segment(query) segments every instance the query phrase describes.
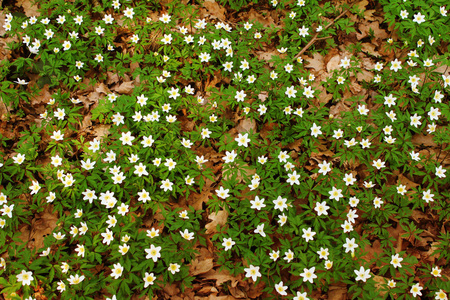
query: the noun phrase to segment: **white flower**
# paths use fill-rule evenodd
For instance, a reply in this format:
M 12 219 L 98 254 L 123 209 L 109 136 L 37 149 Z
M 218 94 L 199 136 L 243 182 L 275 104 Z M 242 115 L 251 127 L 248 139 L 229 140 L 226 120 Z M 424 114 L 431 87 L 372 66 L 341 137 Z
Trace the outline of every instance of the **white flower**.
M 133 19 L 134 13 L 133 8 L 129 7 L 124 10 L 124 15 L 129 18 L 132 19 Z
M 299 34 L 300 36 L 305 37 L 310 34 L 308 32 L 309 29 L 310 28 L 308 28 L 303 25 L 302 28 L 299 28 L 299 32 L 300 30 Z
M 288 178 L 287 182 L 291 184 L 292 185 L 297 184 L 295 185 L 300 185 L 299 179 L 300 177 L 300 175 L 296 173 L 296 171 L 295 171 L 292 173 L 288 174 Z
M 346 242 L 343 246 L 345 249 L 345 253 L 348 253 L 349 251 L 353 253 L 354 251 L 358 246 L 355 242 L 355 238 L 349 239 L 350 238 L 346 238 Z
M 122 145 L 128 145 L 132 146 L 132 140 L 134 140 L 134 136 L 131 135 L 131 132 L 122 132 L 122 134 L 120 140 L 122 143 Z
M 317 212 L 318 216 L 324 215 L 328 215 L 328 212 L 327 212 L 330 207 L 325 204 L 327 204 L 326 201 L 322 201 L 324 202 L 316 202 L 316 204 L 314 210 Z
M 124 270 L 123 266 L 119 263 L 113 265 L 113 269 L 110 271 L 112 271 L 111 276 L 112 277 L 115 279 L 117 279 L 122 276 L 123 270 Z
M 345 174 L 344 179 L 344 183 L 345 181 L 346 186 L 353 185 L 356 181 L 357 179 L 353 177 L 353 174 L 351 173 L 349 174 Z
M 163 188 L 166 193 L 167 191 L 168 190 L 172 191 L 173 190 L 172 185 L 173 187 L 173 183 L 168 179 L 166 179 L 162 181 L 162 185 L 160 187 L 162 190 Z
M 322 134 L 321 130 L 321 126 L 317 126 L 314 122 L 313 125 L 311 128 L 311 135 L 317 138 L 318 135 Z
M 435 175 L 439 177 L 440 178 L 445 178 L 446 176 L 445 174 L 447 170 L 445 168 L 444 170 L 442 166 L 438 166 L 440 167 L 436 167 L 436 170 Z
M 296 95 L 297 91 L 296 91 L 294 86 L 289 86 L 291 87 L 288 87 L 285 93 L 288 97 L 289 98 L 294 98 Z
M 171 16 L 168 14 L 163 14 L 159 19 L 161 22 L 166 24 L 170 22 L 171 20 Z
M 400 69 L 402 69 L 401 65 L 401 61 L 400 61 L 396 58 L 395 60 L 391 62 L 391 65 L 390 70 L 394 70 L 392 71 L 396 72 Z
M 423 23 L 424 21 L 425 23 L 425 16 L 423 15 L 419 12 L 416 14 L 414 14 L 414 17 L 413 22 L 415 22 L 419 24 Z
M 300 274 L 301 277 L 303 277 L 303 282 L 305 282 L 310 281 L 308 282 L 313 283 L 313 281 L 316 277 L 317 279 L 317 275 L 315 275 L 315 267 L 313 267 L 309 269 L 305 268 L 304 269 L 303 273 Z
M 151 259 L 156 263 L 157 261 L 161 256 L 160 252 L 162 248 L 161 246 L 156 247 L 152 244 L 151 244 L 149 249 L 145 249 L 146 254 L 147 252 L 146 259 Z
M 423 287 L 421 287 L 419 283 L 416 283 L 416 284 L 412 286 L 410 292 L 413 296 L 413 297 L 417 297 L 417 295 L 422 296 L 421 289 L 422 291 Z
M 33 273 L 30 271 L 28 271 L 22 270 L 20 274 L 16 275 L 17 279 L 17 281 L 22 283 L 22 285 L 30 285 L 34 278 L 33 277 Z
M 171 263 L 170 262 L 168 270 L 174 275 L 176 273 L 180 271 L 180 265 L 176 263 L 175 264 Z
M 285 296 L 287 295 L 287 292 L 286 291 L 288 287 L 283 285 L 283 282 L 281 281 L 277 284 L 275 284 L 275 289 L 280 295 Z
M 430 111 L 428 112 L 428 116 L 429 116 L 431 121 L 434 120 L 438 120 L 440 115 L 441 115 L 441 111 L 440 113 L 439 108 L 430 107 Z
M 372 276 L 368 273 L 370 273 L 370 269 L 365 270 L 363 266 L 361 266 L 359 270 L 354 270 L 354 271 L 357 276 L 355 279 L 356 281 L 360 281 L 367 282 L 365 281 Z
M 399 256 L 398 252 L 397 254 L 391 256 L 391 260 L 390 264 L 393 265 L 394 268 L 399 268 L 401 267 L 401 263 L 403 260 L 403 258 L 399 257 Z
M 84 275 L 80 276 L 77 273 L 74 277 L 74 275 L 70 275 L 69 279 L 68 277 L 69 284 L 74 285 L 76 285 L 82 282 L 85 278 L 85 276 Z
M 377 168 L 379 171 L 380 169 L 385 167 L 385 162 L 381 161 L 381 159 L 377 159 L 379 160 L 374 161 L 376 160 L 373 161 L 372 166 Z
M 350 59 L 346 57 L 342 59 L 341 60 L 340 64 L 339 66 L 345 69 L 347 69 L 350 65 Z
M 341 197 L 343 197 L 342 193 L 342 189 L 337 189 L 336 187 L 332 187 L 332 189 L 333 190 L 329 191 L 330 196 L 329 199 L 336 199 L 334 200 L 339 201 Z
M 25 155 L 23 154 L 19 154 L 21 153 L 18 154 L 12 158 L 14 162 L 15 163 L 20 165 L 21 164 L 25 161 Z
M 265 224 L 263 223 L 259 225 L 257 225 L 257 229 L 254 230 L 254 233 L 259 233 L 262 237 L 266 237 L 266 235 L 264 231 L 264 226 Z
M 229 197 L 230 195 L 228 194 L 229 190 L 230 189 L 224 189 L 221 185 L 217 191 L 216 189 L 217 195 L 217 196 L 223 199 L 225 199 Z
M 329 172 L 331 171 L 331 163 L 329 162 L 324 161 L 321 163 L 319 163 L 319 169 L 318 173 L 325 175 Z
M 367 109 L 365 105 L 359 105 L 358 108 L 358 112 L 362 115 L 367 115 L 369 111 L 369 109 Z
M 304 229 L 304 228 L 302 229 L 303 233 L 302 238 L 304 238 L 305 239 L 307 243 L 311 240 L 314 240 L 314 235 L 315 237 L 316 232 L 313 232 L 310 226 L 308 229 Z
M 423 200 L 425 200 L 427 203 L 435 201 L 434 200 L 433 198 L 434 194 L 431 194 L 431 190 L 429 188 L 427 191 L 423 191 L 422 201 Z
M 227 251 L 231 249 L 234 244 L 235 246 L 235 242 L 231 239 L 233 238 L 224 238 L 223 241 L 222 245 L 225 249 L 223 250 Z M 248 277 L 247 275 L 246 277 Z
M 241 146 L 248 147 L 248 143 L 251 141 L 248 137 L 248 133 L 245 133 L 243 136 L 240 132 L 238 135 L 239 136 L 235 138 L 235 141 L 238 142 L 238 146 Z
M 161 43 L 168 45 L 166 44 L 171 44 L 172 40 L 172 35 L 170 34 L 164 34 L 164 35 L 161 41 L 163 42 Z
M 259 271 L 260 267 L 258 266 L 256 266 L 250 265 L 249 268 L 245 268 L 244 271 L 246 272 L 245 277 L 246 277 L 250 278 L 250 276 L 255 283 L 257 279 L 259 277 L 261 277 L 261 273 Z
M 155 273 L 150 273 L 146 272 L 143 279 L 144 281 L 144 288 L 146 288 L 150 285 L 153 285 L 155 280 L 156 280 L 156 278 L 154 274 Z
M 243 102 L 245 98 L 246 94 L 245 94 L 244 90 L 240 90 L 242 91 L 237 91 L 236 95 L 235 96 L 236 101 L 239 102 Z
M 257 196 L 256 195 L 255 199 L 250 201 L 251 205 L 252 203 L 251 208 L 253 209 L 262 210 L 260 209 L 266 207 L 266 205 L 264 203 L 264 198 L 261 198 L 261 199 Z
M 274 206 L 275 204 L 274 209 L 279 209 L 282 213 L 285 208 L 286 210 L 288 206 L 286 202 L 287 202 L 287 199 L 280 196 L 277 196 L 279 197 L 275 200 L 273 200 Z

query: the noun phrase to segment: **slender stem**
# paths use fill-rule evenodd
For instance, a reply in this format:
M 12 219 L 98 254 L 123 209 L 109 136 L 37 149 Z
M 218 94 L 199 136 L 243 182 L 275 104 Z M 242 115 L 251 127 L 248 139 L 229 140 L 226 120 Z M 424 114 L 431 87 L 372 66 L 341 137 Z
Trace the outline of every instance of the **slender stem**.
M 294 56 L 293 61 L 297 59 L 299 57 L 308 49 L 318 40 L 321 40 L 326 39 L 332 37 L 330 36 L 326 37 L 318 38 L 318 35 L 322 32 L 317 32 L 304 48 L 296 55 Z M 328 24 L 327 24 L 323 30 L 324 31 L 334 24 L 336 21 L 346 14 L 349 10 L 350 9 L 346 9 L 332 21 Z

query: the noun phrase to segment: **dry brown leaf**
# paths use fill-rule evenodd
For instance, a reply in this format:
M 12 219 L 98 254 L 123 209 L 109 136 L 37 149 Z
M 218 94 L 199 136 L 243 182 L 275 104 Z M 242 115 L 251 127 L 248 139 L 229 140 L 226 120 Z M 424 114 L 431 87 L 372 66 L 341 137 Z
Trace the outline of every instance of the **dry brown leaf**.
M 204 7 L 208 10 L 211 15 L 211 17 L 220 19 L 222 21 L 226 20 L 225 19 L 225 12 L 226 12 L 225 8 L 221 6 L 216 2 L 213 0 L 207 0 L 203 3 L 203 7 Z
M 31 104 L 35 105 L 46 104 L 48 103 L 48 100 L 52 98 L 52 94 L 49 91 L 49 86 L 47 83 L 39 92 L 39 94 L 32 98 L 31 99 Z
M 229 295 L 223 296 L 209 295 L 211 296 L 207 299 L 210 300 L 234 300 L 237 298 L 233 298 L 235 297 Z
M 377 11 L 375 10 L 365 10 L 364 13 L 364 19 L 370 21 L 374 21 L 377 19 L 372 15 Z
M 274 22 L 273 18 L 269 15 L 263 16 L 253 8 L 251 8 L 251 9 L 248 13 L 248 19 L 254 21 L 261 23 L 264 27 L 268 27 L 274 24 Z
M 305 58 L 305 62 L 306 60 L 309 64 L 304 67 L 308 68 L 311 68 L 315 70 L 317 72 L 324 69 L 324 58 L 322 55 L 317 52 L 315 53 L 314 53 L 312 58 L 309 57 Z
M 335 105 L 330 107 L 330 109 L 329 114 L 333 116 L 335 118 L 340 118 L 341 111 L 342 112 L 346 112 L 351 110 L 350 107 L 346 106 L 344 102 L 345 101 L 340 101 Z
M 356 7 L 360 10 L 365 10 L 366 6 L 369 4 L 368 0 L 363 0 L 355 4 L 355 8 Z
M 94 131 L 94 135 L 95 137 L 100 139 L 101 140 L 104 136 L 108 136 L 110 132 L 109 131 L 111 125 L 106 125 L 103 124 L 95 126 Z
M 28 18 L 29 17 L 36 16 L 36 17 L 40 16 L 39 8 L 35 5 L 33 5 L 31 4 L 35 1 L 19 0 L 16 3 L 16 5 L 23 8 L 24 12 Z
M 328 299 L 331 300 L 344 300 L 348 299 L 347 296 L 347 289 L 346 285 L 331 285 L 329 286 L 328 295 Z
M 206 280 L 215 280 L 216 282 L 216 287 L 218 287 L 224 283 L 228 281 L 231 281 L 231 286 L 236 286 L 238 279 L 230 274 L 228 270 L 223 269 L 219 271 L 217 270 L 211 270 L 205 274 L 201 274 L 200 277 L 204 278 Z
M 332 71 L 341 68 L 339 67 L 340 61 L 341 59 L 339 54 L 334 56 L 328 61 L 326 68 L 329 73 Z
M 200 260 L 196 259 L 192 260 L 190 266 L 189 270 L 189 274 L 192 276 L 196 276 L 197 275 L 206 273 L 212 269 L 213 267 L 213 260 L 212 258 L 208 258 L 204 260 Z
M 400 184 L 401 184 L 405 185 L 407 190 L 410 191 L 420 185 L 410 180 L 406 177 L 401 174 L 398 176 L 397 185 Z
M 128 95 L 132 93 L 134 86 L 134 81 L 127 81 L 125 82 L 124 82 L 117 87 L 114 87 L 113 90 L 120 94 L 126 94 Z
M 367 244 L 364 249 L 365 255 L 361 256 L 361 259 L 368 262 L 374 259 L 377 253 L 378 258 L 383 252 L 383 248 L 382 250 L 381 244 L 379 240 L 375 240 L 373 243 L 373 245 Z
M 237 287 L 229 287 L 229 290 L 233 297 L 237 298 L 238 299 L 242 299 L 247 298 L 246 292 L 245 294 L 240 288 L 236 286 Z
M 259 94 L 258 95 L 258 99 L 262 101 L 260 102 L 265 102 L 265 101 L 268 97 L 268 92 L 266 91 L 264 91 Z
M 119 81 L 119 77 L 117 73 L 113 73 L 109 71 L 107 73 L 107 77 L 106 84 L 110 85 L 113 84 L 117 83 Z
M 370 43 L 362 43 L 361 46 L 361 50 L 366 53 L 376 57 L 380 57 L 382 55 L 377 51 L 375 49 L 375 45 L 374 45 Z
M 412 137 L 412 139 L 411 140 L 414 145 L 421 146 L 426 146 L 437 147 L 436 143 L 433 141 L 433 137 L 432 135 L 416 134 Z
M 225 225 L 228 217 L 228 212 L 224 210 L 221 210 L 216 213 L 211 213 L 208 217 L 212 222 L 209 223 L 205 225 L 206 230 L 206 234 L 217 233 L 216 229 L 217 225 L 221 226 Z
M 262 60 L 268 62 L 270 67 L 274 66 L 273 65 L 273 62 L 271 62 L 272 58 L 272 56 L 279 56 L 282 58 L 283 58 L 287 55 L 285 54 L 281 54 L 275 49 L 271 49 L 273 50 L 257 51 L 255 52 L 256 56 L 257 56 L 258 60 Z
M 388 279 L 382 276 L 376 275 L 374 275 L 373 278 L 374 281 L 376 282 L 375 285 L 374 285 L 380 296 L 384 296 L 387 292 L 387 290 L 382 290 L 382 289 L 386 284 L 388 280 Z
M 256 130 L 256 122 L 254 119 L 250 119 L 246 118 L 248 119 L 243 119 L 241 120 L 236 128 L 237 132 L 240 133 L 245 132 L 249 132 L 251 129 L 254 133 Z
M 357 31 L 356 36 L 358 40 L 360 40 L 368 36 L 370 31 L 373 31 L 373 35 L 375 39 L 385 40 L 388 36 L 388 35 L 384 29 L 380 29 L 378 20 L 373 22 L 364 21 L 358 26 L 358 30 L 361 32 L 359 34 Z
M 30 248 L 34 248 L 39 249 L 44 246 L 44 238 L 52 233 L 53 230 L 56 226 L 58 220 L 57 213 L 53 214 L 47 211 L 44 211 L 36 216 L 31 223 L 31 229 L 29 237 L 28 246 Z
M 374 76 L 373 72 L 369 72 L 369 71 L 363 69 L 362 72 L 357 74 L 357 80 L 361 82 L 361 81 L 370 82 L 374 77 Z

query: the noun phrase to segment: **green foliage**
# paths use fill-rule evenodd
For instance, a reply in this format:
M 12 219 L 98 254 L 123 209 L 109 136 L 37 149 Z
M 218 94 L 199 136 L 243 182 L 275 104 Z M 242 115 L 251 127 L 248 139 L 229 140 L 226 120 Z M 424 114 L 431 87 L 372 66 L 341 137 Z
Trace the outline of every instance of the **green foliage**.
M 327 72 L 317 68 L 339 37 L 360 31 L 352 20 L 365 14 L 357 8 L 313 1 L 270 1 L 269 5 L 281 18 L 283 26 L 268 26 L 251 19 L 232 24 L 215 20 L 211 23 L 199 18 L 195 5 L 187 7 L 176 0 L 163 5 L 157 1 L 52 1 L 40 2 L 42 16 L 29 18 L 21 14 L 7 14 L 8 36 L 19 41 L 8 46 L 17 56 L 1 65 L 2 86 L 0 96 L 11 119 L 25 118 L 34 109 L 43 89 L 51 93 L 44 111 L 39 111 L 40 120 L 20 130 L 15 141 L 0 135 L 0 143 L 7 153 L 0 154 L 0 255 L 0 283 L 4 292 L 14 298 L 28 299 L 39 287 L 48 299 L 130 298 L 132 294 L 153 297 L 167 283 L 175 283 L 183 290 L 191 288 L 196 279 L 192 266 L 199 263 L 200 248 L 216 249 L 214 260 L 233 277 L 244 273 L 245 280 L 262 282 L 265 300 L 287 295 L 298 300 L 318 292 L 326 293 L 331 286 L 345 283 L 352 299 L 408 299 L 421 294 L 440 298 L 449 288 L 449 282 L 441 273 L 449 259 L 449 235 L 441 232 L 429 246 L 423 239 L 437 234 L 428 232 L 421 218 L 429 217 L 437 228 L 444 228 L 450 213 L 447 170 L 449 147 L 448 54 L 444 52 L 449 26 L 443 1 L 381 1 L 387 21 L 397 37 L 375 43 L 396 57 L 387 62 L 372 52 L 371 60 L 360 51 L 367 51 L 367 40 L 378 39 L 373 29 L 363 41 L 340 48 L 339 54 L 328 58 Z M 22 230 L 29 228 L 38 232 L 34 245 L 24 243 Z M 237 10 L 252 4 L 242 0 L 218 2 Z M 407 244 L 426 253 L 433 263 L 419 261 Z M 51 233 L 34 229 L 39 220 L 48 220 Z M 427 152 L 429 143 L 436 144 L 437 153 Z

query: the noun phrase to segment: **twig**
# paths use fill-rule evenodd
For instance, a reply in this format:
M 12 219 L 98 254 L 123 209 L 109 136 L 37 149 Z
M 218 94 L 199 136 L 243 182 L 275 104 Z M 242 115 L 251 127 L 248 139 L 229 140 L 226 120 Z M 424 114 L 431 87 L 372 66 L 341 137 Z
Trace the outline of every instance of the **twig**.
M 293 61 L 297 59 L 299 57 L 310 47 L 318 40 L 326 39 L 332 37 L 330 36 L 326 37 L 318 38 L 318 35 L 322 32 L 317 32 L 304 48 L 296 55 L 294 56 Z M 323 31 L 327 29 L 331 26 L 339 19 L 346 14 L 349 10 L 350 9 L 346 9 L 331 22 L 324 27 Z

